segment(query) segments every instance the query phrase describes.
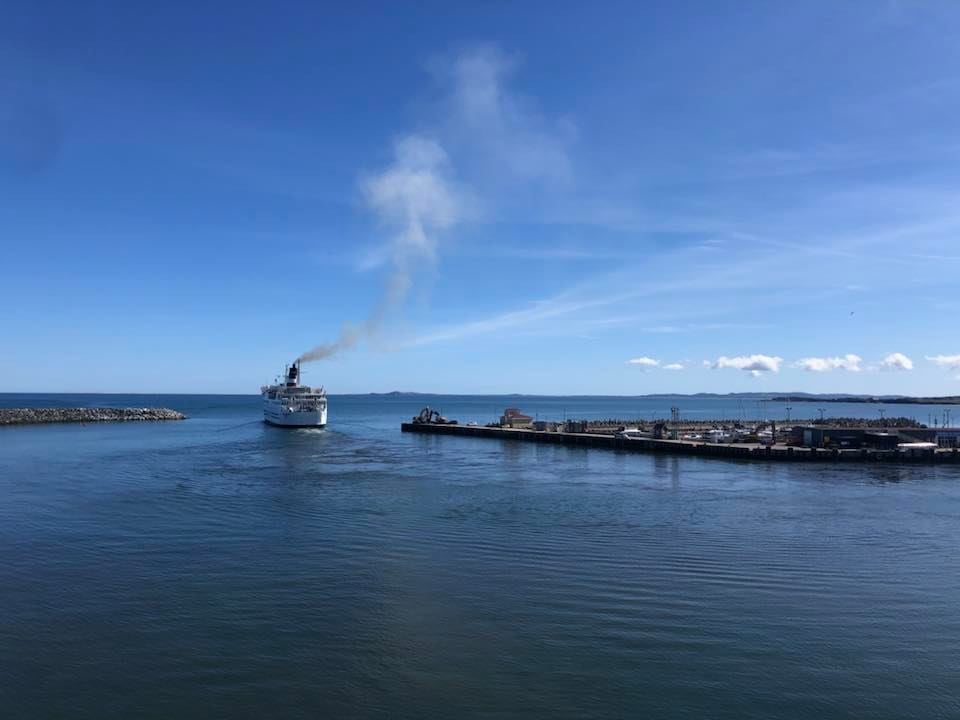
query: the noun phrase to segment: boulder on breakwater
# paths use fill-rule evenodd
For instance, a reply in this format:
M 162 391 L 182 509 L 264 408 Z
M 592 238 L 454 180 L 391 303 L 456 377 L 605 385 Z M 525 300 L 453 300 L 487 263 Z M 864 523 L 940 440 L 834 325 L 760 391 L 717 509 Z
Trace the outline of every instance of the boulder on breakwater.
M 99 422 L 181 420 L 186 419 L 185 415 L 177 411 L 165 408 L 13 408 L 9 409 L 0 409 L 0 426 L 7 425 L 58 423 L 90 423 Z

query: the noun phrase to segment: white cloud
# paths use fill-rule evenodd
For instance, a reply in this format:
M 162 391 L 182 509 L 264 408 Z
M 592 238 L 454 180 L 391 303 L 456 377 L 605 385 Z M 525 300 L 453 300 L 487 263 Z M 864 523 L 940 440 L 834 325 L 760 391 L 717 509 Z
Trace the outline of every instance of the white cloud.
M 827 372 L 838 369 L 853 372 L 861 372 L 861 368 L 862 358 L 854 354 L 848 354 L 842 357 L 812 357 L 804 358 L 794 363 L 794 367 L 802 369 L 811 372 Z
M 639 366 L 645 368 L 659 367 L 661 361 L 645 356 L 638 357 L 628 360 L 628 364 Z
M 681 370 L 686 369 L 684 365 L 680 363 L 669 363 L 671 364 L 664 365 L 662 369 L 671 370 Z
M 755 377 L 765 372 L 778 372 L 783 361 L 782 357 L 774 356 L 769 356 L 761 354 L 755 354 L 748 356 L 739 356 L 733 357 L 721 356 L 710 366 L 714 369 L 723 369 L 727 368 L 748 371 Z
M 898 352 L 887 355 L 881 362 L 879 367 L 883 370 L 913 370 L 913 361 L 905 355 Z
M 943 368 L 954 370 L 960 369 L 960 354 L 955 355 L 945 355 L 927 356 L 926 359 Z

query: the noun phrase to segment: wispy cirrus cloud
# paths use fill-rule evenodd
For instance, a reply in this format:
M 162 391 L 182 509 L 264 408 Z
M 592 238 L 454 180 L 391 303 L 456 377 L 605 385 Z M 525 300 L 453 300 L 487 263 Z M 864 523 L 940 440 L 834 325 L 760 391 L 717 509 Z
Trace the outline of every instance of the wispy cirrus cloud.
M 835 174 L 857 169 L 878 168 L 896 165 L 906 160 L 915 160 L 919 157 L 930 159 L 959 155 L 960 148 L 959 144 L 931 142 L 927 137 L 919 136 L 905 139 L 893 149 L 888 142 L 879 143 L 857 142 L 824 144 L 820 143 L 796 147 L 775 147 L 757 148 L 728 158 L 718 176 L 733 180 L 755 180 L 786 179 L 805 176 Z
M 780 325 L 753 321 L 757 308 L 786 307 L 809 302 L 810 293 L 850 301 L 849 333 L 867 335 L 875 330 L 863 307 L 864 298 L 850 296 L 860 288 L 850 283 L 853 272 L 862 274 L 865 263 L 877 283 L 904 279 L 904 267 L 925 267 L 925 284 L 949 283 L 950 267 L 931 264 L 915 255 L 935 255 L 960 227 L 955 195 L 943 190 L 873 184 L 849 187 L 826 198 L 814 198 L 808 208 L 799 203 L 785 215 L 748 215 L 739 223 L 721 222 L 712 225 L 712 233 L 720 226 L 731 241 L 723 254 L 705 254 L 693 245 L 682 248 L 662 245 L 632 263 L 618 263 L 616 271 L 585 275 L 586 279 L 553 295 L 541 294 L 534 302 L 517 297 L 519 307 L 492 313 L 486 317 L 435 329 L 412 341 L 419 344 L 497 333 L 536 332 L 561 336 L 596 328 L 611 328 L 636 324 L 639 332 L 668 335 L 710 331 L 771 330 Z M 801 359 L 803 369 L 813 373 L 835 370 L 855 372 L 848 356 Z M 517 256 L 576 258 L 583 250 L 545 245 L 515 251 Z M 829 257 L 813 290 L 803 261 Z M 885 217 L 866 226 L 860 221 L 879 206 L 887 208 Z M 645 248 L 646 227 L 638 227 L 634 247 Z M 905 239 L 925 252 L 903 253 Z M 745 317 L 746 322 L 708 322 L 722 317 Z M 803 243 L 804 237 L 816 237 L 817 243 Z M 663 298 L 654 304 L 643 298 Z M 669 219 L 652 219 L 651 226 Z M 792 261 L 784 264 L 785 252 Z
M 918 193 L 917 188 L 875 187 L 845 190 L 841 203 L 835 195 L 806 209 L 794 209 L 782 219 L 751 218 L 742 231 L 732 232 L 729 252 L 708 256 L 693 246 L 660 249 L 619 270 L 588 276 L 586 280 L 551 297 L 533 302 L 534 308 L 512 309 L 482 321 L 471 321 L 446 331 L 428 333 L 433 338 L 469 335 L 528 325 L 552 324 L 557 333 L 565 332 L 570 315 L 579 315 L 585 310 L 616 306 L 617 312 L 595 312 L 583 321 L 595 326 L 627 325 L 647 320 L 640 331 L 658 334 L 774 328 L 772 322 L 711 322 L 700 319 L 716 315 L 718 301 L 728 317 L 756 310 L 759 293 L 776 288 L 777 294 L 763 297 L 763 307 L 787 307 L 808 302 L 812 291 L 821 297 L 847 297 L 858 288 L 849 288 L 851 272 L 863 273 L 864 262 L 872 265 L 871 275 L 877 282 L 903 279 L 903 267 L 923 266 L 927 286 L 948 282 L 951 267 L 930 264 L 901 252 L 905 239 L 932 252 L 960 229 L 960 214 L 955 210 L 958 197 L 934 190 Z M 875 214 L 877 206 L 898 208 L 880 226 L 865 230 L 858 226 L 869 208 Z M 823 256 L 831 259 L 823 265 L 817 289 L 811 290 L 803 259 L 814 260 Z M 635 300 L 659 296 L 670 299 L 640 313 L 625 314 L 622 310 Z M 850 318 L 852 332 L 870 332 L 860 312 Z M 534 309 L 539 304 L 554 306 L 555 312 Z M 859 297 L 850 299 L 852 310 L 864 301 Z M 802 243 L 803 236 L 817 237 L 818 243 Z M 785 250 L 795 262 L 784 264 Z M 686 318 L 676 323 L 678 313 Z
M 618 325 L 627 324 L 641 316 L 622 314 L 622 308 L 647 298 L 670 297 L 682 298 L 688 310 L 684 314 L 696 317 L 716 317 L 716 297 L 731 297 L 732 293 L 786 282 L 783 272 L 774 278 L 769 271 L 782 266 L 780 255 L 758 256 L 755 252 L 704 261 L 696 248 L 687 247 L 649 257 L 644 265 L 628 265 L 616 270 L 593 275 L 552 296 L 529 302 L 519 309 L 503 311 L 479 320 L 472 320 L 424 333 L 406 344 L 418 345 L 535 327 L 544 328 L 551 326 L 562 335 L 570 333 L 572 318 L 584 318 L 586 313 L 595 313 L 588 319 L 591 325 Z M 705 322 L 680 325 L 649 326 L 661 332 L 768 328 L 768 323 L 737 323 Z M 614 315 L 595 317 L 596 312 L 611 308 L 617 309 Z M 657 278 L 638 285 L 637 277 Z M 643 317 L 653 319 L 657 316 L 649 310 Z M 786 296 L 794 302 L 802 302 L 799 296 Z M 809 302 L 811 295 L 808 289 L 802 301 Z M 834 290 L 828 289 L 814 294 L 832 294 Z
M 539 327 L 558 319 L 577 314 L 589 309 L 606 304 L 606 297 L 591 300 L 568 297 L 557 297 L 549 300 L 537 301 L 524 308 L 500 313 L 481 319 L 440 328 L 420 335 L 405 344 L 415 346 L 491 334 L 516 331 L 533 327 Z
M 679 325 L 662 325 L 648 326 L 640 328 L 641 332 L 653 334 L 675 334 L 697 332 L 716 332 L 734 330 L 752 330 L 769 329 L 775 326 L 769 323 L 747 323 L 725 322 L 718 322 L 714 323 L 690 323 Z

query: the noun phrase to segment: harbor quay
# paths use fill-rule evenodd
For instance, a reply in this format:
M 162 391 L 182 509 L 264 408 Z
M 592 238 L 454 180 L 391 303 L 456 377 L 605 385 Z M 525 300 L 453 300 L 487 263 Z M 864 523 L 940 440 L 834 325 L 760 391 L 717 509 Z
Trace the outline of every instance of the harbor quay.
M 808 447 L 800 445 L 770 444 L 755 442 L 709 442 L 697 440 L 625 436 L 621 433 L 549 431 L 521 428 L 469 425 L 460 425 L 453 421 L 435 422 L 415 421 L 401 423 L 401 432 L 523 442 L 542 443 L 630 452 L 659 453 L 754 461 L 813 462 L 870 462 L 947 463 L 960 465 L 960 449 L 935 447 L 930 443 L 905 443 L 900 447 L 885 449 L 874 447 L 845 448 L 841 447 Z

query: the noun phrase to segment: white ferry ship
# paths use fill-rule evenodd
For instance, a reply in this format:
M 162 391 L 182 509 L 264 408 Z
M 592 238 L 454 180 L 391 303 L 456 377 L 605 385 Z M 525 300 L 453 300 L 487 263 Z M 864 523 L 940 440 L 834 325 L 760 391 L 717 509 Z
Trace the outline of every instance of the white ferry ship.
M 297 361 L 285 369 L 283 382 L 261 387 L 265 422 L 278 426 L 293 427 L 325 427 L 327 420 L 327 396 L 323 387 L 316 389 L 299 384 L 301 362 Z

